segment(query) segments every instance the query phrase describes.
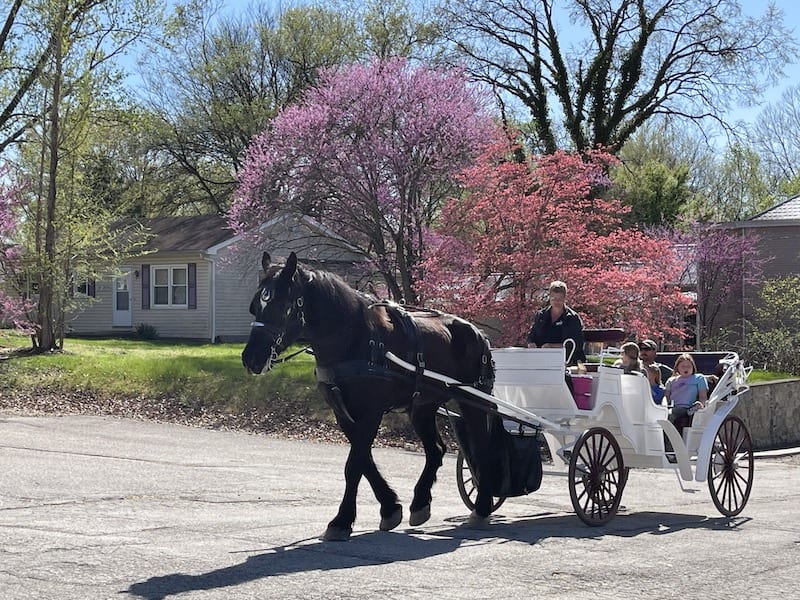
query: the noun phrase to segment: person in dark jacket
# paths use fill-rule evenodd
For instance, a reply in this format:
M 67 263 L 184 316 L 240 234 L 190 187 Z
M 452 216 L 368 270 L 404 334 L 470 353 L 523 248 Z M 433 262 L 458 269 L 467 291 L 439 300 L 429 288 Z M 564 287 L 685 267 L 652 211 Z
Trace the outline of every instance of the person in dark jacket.
M 566 304 L 567 285 L 561 281 L 553 281 L 549 287 L 549 305 L 540 310 L 535 314 L 532 325 L 526 339 L 528 347 L 561 347 L 566 339 L 573 339 L 576 346 L 569 362 L 572 365 L 585 363 L 583 324 L 579 315 Z

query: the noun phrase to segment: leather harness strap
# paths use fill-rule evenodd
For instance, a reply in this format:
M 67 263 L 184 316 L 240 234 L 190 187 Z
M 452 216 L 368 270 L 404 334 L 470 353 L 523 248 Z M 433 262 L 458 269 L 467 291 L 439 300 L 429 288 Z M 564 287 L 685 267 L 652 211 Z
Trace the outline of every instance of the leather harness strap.
M 408 382 L 408 376 L 404 373 L 391 368 L 385 358 L 386 352 L 385 343 L 377 331 L 373 330 L 369 345 L 369 359 L 343 361 L 327 367 L 317 366 L 315 370 L 317 382 L 326 388 L 328 392 L 325 396 L 327 402 L 338 416 L 350 422 L 355 422 L 346 407 L 339 384 L 346 379 L 369 377 Z M 411 314 L 402 306 L 393 302 L 383 301 L 372 304 L 369 308 L 384 308 L 391 317 L 393 322 L 398 323 L 409 343 L 406 354 L 407 360 L 416 366 L 412 396 L 412 405 L 419 398 L 425 364 L 418 327 Z

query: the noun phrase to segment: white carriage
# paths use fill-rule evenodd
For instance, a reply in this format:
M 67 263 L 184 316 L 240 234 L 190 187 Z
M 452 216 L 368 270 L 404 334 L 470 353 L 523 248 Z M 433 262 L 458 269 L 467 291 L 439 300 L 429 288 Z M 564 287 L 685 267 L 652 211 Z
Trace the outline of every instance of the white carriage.
M 730 413 L 748 388 L 747 381 L 750 371 L 735 352 L 724 354 L 719 362 L 722 374 L 709 395 L 705 408 L 698 410 L 681 436 L 669 419 L 669 407 L 653 403 L 648 378 L 607 365 L 621 353 L 618 348 L 606 348 L 601 353 L 599 363 L 589 364 L 586 374 L 567 374 L 565 348 L 504 348 L 491 350 L 496 368 L 493 396 L 434 373 L 425 371 L 425 376 L 456 387 L 502 417 L 506 430 L 513 435 L 543 437 L 556 470 L 566 470 L 572 505 L 580 519 L 590 525 L 603 525 L 615 517 L 630 468 L 659 468 L 676 470 L 680 479 L 707 483 L 714 504 L 723 515 L 734 516 L 742 511 L 749 497 L 753 479 L 753 455 L 750 435 L 744 422 Z M 460 449 L 457 459 L 457 481 L 462 498 L 469 508 L 473 508 L 475 488 L 468 455 Z M 390 355 L 395 363 L 408 369 L 414 367 Z M 666 453 L 665 435 L 673 449 Z M 505 499 L 497 496 L 493 510 Z M 443 414 L 453 417 L 453 413 L 442 409 Z

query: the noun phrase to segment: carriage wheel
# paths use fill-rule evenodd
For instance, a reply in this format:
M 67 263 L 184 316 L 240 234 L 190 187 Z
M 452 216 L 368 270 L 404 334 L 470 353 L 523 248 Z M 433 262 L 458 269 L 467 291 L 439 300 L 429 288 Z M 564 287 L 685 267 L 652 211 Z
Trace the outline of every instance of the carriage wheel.
M 458 450 L 456 460 L 456 479 L 458 490 L 462 500 L 467 508 L 471 511 L 475 509 L 475 500 L 477 496 L 477 484 L 467 463 L 461 450 Z M 506 497 L 492 497 L 491 513 L 495 512 L 505 501 Z
M 754 459 L 750 435 L 743 421 L 735 416 L 728 416 L 723 422 L 717 432 L 711 452 L 707 481 L 712 500 L 721 514 L 729 517 L 737 515 L 743 510 L 749 498 L 753 482 L 754 468 Z
M 568 472 L 570 496 L 575 512 L 584 523 L 591 526 L 601 526 L 613 519 L 617 512 L 627 478 L 627 474 L 619 445 L 611 433 L 603 428 L 593 428 L 584 432 L 576 442 L 571 454 Z

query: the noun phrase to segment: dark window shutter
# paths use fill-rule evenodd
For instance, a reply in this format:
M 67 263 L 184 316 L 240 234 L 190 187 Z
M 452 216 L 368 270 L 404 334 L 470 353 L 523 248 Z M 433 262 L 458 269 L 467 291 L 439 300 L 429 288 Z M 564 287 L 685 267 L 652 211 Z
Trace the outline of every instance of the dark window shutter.
M 143 264 L 141 267 L 142 295 L 142 309 L 146 310 L 150 309 L 150 264 Z
M 188 305 L 188 309 L 197 309 L 197 297 L 196 282 L 197 278 L 196 267 L 196 263 L 189 263 L 187 266 L 187 274 L 188 294 L 187 299 Z
M 94 279 L 90 279 L 87 284 L 87 295 L 91 297 L 96 297 L 96 280 Z

